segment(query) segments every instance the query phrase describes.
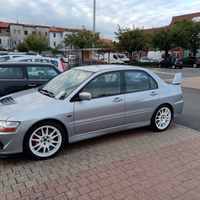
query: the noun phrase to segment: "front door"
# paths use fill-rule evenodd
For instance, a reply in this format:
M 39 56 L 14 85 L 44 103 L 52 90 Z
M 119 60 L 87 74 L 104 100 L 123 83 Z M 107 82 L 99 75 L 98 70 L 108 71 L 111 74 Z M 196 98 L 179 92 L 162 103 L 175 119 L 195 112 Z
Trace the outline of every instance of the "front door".
M 124 116 L 125 102 L 124 95 L 121 91 L 121 72 L 110 72 L 100 75 L 94 79 L 82 89 L 82 92 L 87 92 L 91 93 L 92 97 L 90 101 L 85 100 L 81 101 L 75 101 L 74 112 L 74 120 L 75 130 L 76 134 L 78 134 L 95 131 L 106 129 L 122 125 L 124 124 Z

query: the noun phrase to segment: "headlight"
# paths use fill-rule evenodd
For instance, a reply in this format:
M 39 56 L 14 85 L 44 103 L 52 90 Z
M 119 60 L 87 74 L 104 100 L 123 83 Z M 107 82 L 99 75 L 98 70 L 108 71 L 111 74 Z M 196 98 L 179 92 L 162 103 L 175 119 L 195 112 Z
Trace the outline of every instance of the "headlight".
M 0 121 L 0 132 L 14 132 L 17 128 L 19 126 L 20 122 L 12 122 Z

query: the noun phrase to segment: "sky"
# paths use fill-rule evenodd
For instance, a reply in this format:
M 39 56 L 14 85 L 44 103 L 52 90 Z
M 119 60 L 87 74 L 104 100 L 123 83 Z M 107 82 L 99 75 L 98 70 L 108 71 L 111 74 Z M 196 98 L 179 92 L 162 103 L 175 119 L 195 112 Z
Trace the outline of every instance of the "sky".
M 95 25 L 95 31 L 100 33 L 100 37 L 115 40 L 115 36 L 114 32 L 117 32 L 118 24 L 123 28 L 133 28 L 133 26 L 145 29 L 167 26 L 171 23 L 173 16 L 176 16 L 200 12 L 200 0 L 121 0 L 95 0 L 96 4 Z M 93 14 L 94 0 L 53 0 L 55 1 L 47 0 L 0 0 L 1 9 L 0 10 L 0 21 L 4 22 L 8 22 L 39 25 L 46 26 L 52 26 L 64 28 L 81 29 L 83 25 L 87 30 L 93 30 Z

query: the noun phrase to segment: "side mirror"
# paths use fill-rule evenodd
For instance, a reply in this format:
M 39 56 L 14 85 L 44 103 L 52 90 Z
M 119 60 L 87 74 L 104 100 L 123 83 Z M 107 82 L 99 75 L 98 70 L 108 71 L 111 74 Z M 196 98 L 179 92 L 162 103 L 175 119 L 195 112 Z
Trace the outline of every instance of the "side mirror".
M 82 100 L 91 100 L 92 98 L 91 94 L 87 92 L 82 92 L 79 94 L 79 98 Z

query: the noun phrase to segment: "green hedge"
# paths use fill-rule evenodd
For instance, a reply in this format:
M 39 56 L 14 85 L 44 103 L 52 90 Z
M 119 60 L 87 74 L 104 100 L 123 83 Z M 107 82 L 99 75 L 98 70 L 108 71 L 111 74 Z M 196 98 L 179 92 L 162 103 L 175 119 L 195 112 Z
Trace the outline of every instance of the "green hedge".
M 133 61 L 132 65 L 136 66 L 147 67 L 158 67 L 158 62 L 148 62 L 144 63 L 137 61 Z

